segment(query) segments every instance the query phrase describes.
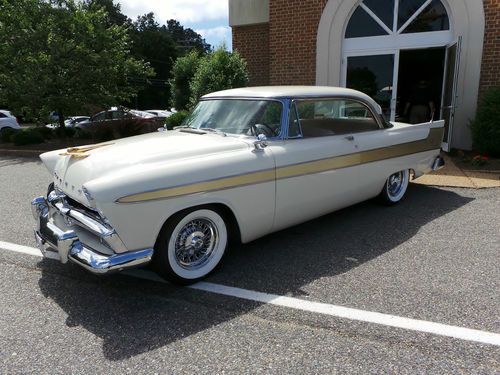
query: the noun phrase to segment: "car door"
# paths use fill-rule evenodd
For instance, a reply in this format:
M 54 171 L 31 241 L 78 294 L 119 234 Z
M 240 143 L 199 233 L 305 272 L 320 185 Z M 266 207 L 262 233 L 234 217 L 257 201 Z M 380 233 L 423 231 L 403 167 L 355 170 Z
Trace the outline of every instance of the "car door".
M 272 151 L 276 161 L 276 207 L 274 230 L 278 230 L 322 215 L 357 202 L 357 186 L 359 178 L 357 168 L 358 161 L 352 135 L 342 120 L 342 109 L 346 104 L 345 100 L 326 98 L 328 99 L 300 100 L 293 101 L 290 108 L 288 138 L 280 145 L 272 145 Z

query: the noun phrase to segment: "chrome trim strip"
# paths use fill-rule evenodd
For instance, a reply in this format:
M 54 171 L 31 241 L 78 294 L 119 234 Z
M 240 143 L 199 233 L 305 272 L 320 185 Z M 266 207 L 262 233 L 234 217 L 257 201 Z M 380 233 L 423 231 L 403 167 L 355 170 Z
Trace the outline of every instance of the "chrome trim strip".
M 81 266 L 94 274 L 104 274 L 138 266 L 143 265 L 151 261 L 154 251 L 153 249 L 146 249 L 128 252 L 121 254 L 116 254 L 109 256 L 103 255 L 91 249 L 80 242 L 76 241 L 71 248 L 69 260 Z
M 361 152 L 287 165 L 276 169 L 249 172 L 244 174 L 228 176 L 206 181 L 196 182 L 169 188 L 160 189 L 134 194 L 117 199 L 115 203 L 133 203 L 156 200 L 220 190 L 261 183 L 288 178 L 296 177 L 338 169 L 409 155 L 439 149 L 443 134 L 445 128 L 431 128 L 428 137 L 420 140 Z

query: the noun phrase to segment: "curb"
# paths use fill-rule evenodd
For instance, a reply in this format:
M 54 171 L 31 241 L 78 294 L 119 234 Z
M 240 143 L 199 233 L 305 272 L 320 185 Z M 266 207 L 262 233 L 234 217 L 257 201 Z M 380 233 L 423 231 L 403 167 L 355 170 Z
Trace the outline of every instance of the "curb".
M 30 150 L 10 149 L 0 149 L 0 155 L 4 155 L 26 157 L 31 157 L 38 158 L 40 154 L 44 153 L 49 151 L 45 150 Z

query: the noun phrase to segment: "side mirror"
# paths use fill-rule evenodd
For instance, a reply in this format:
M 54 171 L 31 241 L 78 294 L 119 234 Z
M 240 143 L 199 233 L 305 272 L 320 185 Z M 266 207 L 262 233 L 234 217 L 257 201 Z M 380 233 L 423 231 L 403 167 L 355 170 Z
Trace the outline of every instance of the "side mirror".
M 263 134 L 262 133 L 258 135 L 257 134 L 257 139 L 254 143 L 254 147 L 255 147 L 254 151 L 258 151 L 260 152 L 264 150 L 268 145 L 267 141 L 267 137 Z

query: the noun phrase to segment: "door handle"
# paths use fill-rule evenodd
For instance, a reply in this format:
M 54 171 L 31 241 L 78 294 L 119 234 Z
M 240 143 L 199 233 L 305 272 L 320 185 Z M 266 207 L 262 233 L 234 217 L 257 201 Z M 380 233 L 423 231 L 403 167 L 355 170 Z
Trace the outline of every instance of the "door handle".
M 347 139 L 346 140 L 350 141 L 354 141 L 354 136 L 350 135 L 343 138 Z

